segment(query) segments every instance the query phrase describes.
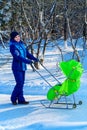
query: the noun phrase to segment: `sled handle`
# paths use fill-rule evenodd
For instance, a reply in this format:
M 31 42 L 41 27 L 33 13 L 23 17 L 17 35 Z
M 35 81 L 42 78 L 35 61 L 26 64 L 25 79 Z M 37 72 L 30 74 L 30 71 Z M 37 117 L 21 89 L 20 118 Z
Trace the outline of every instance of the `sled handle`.
M 42 64 L 41 64 L 40 60 L 39 62 L 44 69 L 56 80 L 60 85 L 61 83 L 50 71 Z
M 35 70 L 45 82 L 51 87 L 54 87 L 41 75 L 35 68 Z

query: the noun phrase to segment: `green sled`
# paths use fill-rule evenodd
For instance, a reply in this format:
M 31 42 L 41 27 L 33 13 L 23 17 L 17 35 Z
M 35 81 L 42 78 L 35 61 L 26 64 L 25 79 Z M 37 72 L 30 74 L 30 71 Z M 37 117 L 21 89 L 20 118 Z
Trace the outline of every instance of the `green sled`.
M 53 100 L 57 99 L 56 98 L 58 99 L 59 97 L 64 95 L 67 96 L 74 93 L 75 92 L 79 89 L 80 85 L 80 79 L 83 72 L 83 69 L 81 63 L 74 60 L 69 60 L 71 61 L 62 62 L 60 63 L 60 67 L 62 71 L 65 75 L 67 77 L 64 82 L 60 85 L 58 84 L 49 89 L 47 95 L 47 99 L 52 101 Z

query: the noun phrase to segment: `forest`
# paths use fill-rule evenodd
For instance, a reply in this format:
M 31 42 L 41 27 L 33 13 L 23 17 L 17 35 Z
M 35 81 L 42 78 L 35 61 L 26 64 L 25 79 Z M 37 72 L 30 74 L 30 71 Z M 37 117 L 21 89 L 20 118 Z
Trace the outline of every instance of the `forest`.
M 82 37 L 84 42 L 83 45 L 83 50 L 87 48 L 87 22 L 87 0 L 40 0 L 0 0 L 0 43 L 5 49 L 5 43 L 8 43 L 9 39 L 9 34 L 13 31 L 15 30 L 19 32 L 22 39 L 26 44 L 28 49 L 30 49 L 33 55 L 34 53 L 34 45 L 35 45 L 37 49 L 36 50 L 35 49 L 37 58 L 40 56 L 40 51 L 42 56 L 42 58 L 41 60 L 43 61 L 47 45 L 51 45 L 49 41 L 54 42 L 55 40 L 62 39 L 64 40 L 64 45 L 66 49 L 67 45 L 67 39 L 70 39 L 70 42 L 74 52 L 78 61 L 80 61 L 80 58 L 77 51 L 76 47 L 78 39 Z M 76 40 L 75 44 L 73 44 L 72 39 L 76 39 Z M 61 51 L 61 49 L 59 45 L 57 44 L 59 51 Z M 41 48 L 41 47 L 43 47 L 42 51 Z

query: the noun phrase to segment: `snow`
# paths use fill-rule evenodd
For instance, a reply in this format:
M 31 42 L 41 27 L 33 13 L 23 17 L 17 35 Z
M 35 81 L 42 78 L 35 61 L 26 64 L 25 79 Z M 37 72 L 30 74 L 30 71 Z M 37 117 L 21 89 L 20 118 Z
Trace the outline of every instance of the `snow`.
M 87 70 L 86 62 L 87 58 L 85 55 L 84 59 L 85 58 L 83 62 L 84 72 L 81 78 L 81 84 L 80 88 L 75 94 L 76 103 L 77 103 L 82 100 L 82 104 L 73 109 L 66 109 L 66 108 L 65 104 L 64 106 L 60 105 L 60 107 L 56 106 L 55 108 L 45 108 L 41 103 L 42 99 L 43 101 L 47 99 L 46 96 L 47 93 L 50 88 L 49 84 L 46 83 L 48 82 L 53 86 L 58 82 L 40 65 L 40 70 L 36 70 L 47 80 L 47 82 L 45 82 L 43 78 L 36 72 L 33 72 L 30 66 L 28 66 L 28 70 L 26 72 L 26 76 L 24 88 L 24 95 L 26 99 L 26 100 L 30 102 L 29 105 L 17 105 L 15 106 L 11 104 L 10 97 L 15 84 L 14 78 L 11 69 L 11 56 L 8 48 L 6 49 L 1 48 L 0 51 L 0 130 L 61 130 L 87 130 L 87 119 L 86 115 L 87 111 Z M 64 76 L 59 69 L 57 65 L 58 60 L 59 62 L 61 61 L 60 56 L 56 47 L 55 47 L 48 50 L 47 51 L 45 57 L 44 66 L 61 82 L 63 81 L 65 77 Z M 66 98 L 68 98 L 68 100 L 72 101 L 72 95 Z M 73 49 L 69 48 L 68 47 L 69 51 Z M 68 51 L 64 50 L 64 53 Z M 4 56 L 4 61 L 3 59 Z

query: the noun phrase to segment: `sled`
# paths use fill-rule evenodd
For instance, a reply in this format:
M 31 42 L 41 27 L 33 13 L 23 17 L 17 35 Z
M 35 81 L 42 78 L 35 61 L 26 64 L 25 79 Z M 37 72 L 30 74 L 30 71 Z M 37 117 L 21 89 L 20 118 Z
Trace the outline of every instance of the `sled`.
M 76 104 L 74 93 L 75 95 L 76 90 L 77 92 L 80 86 L 80 79 L 82 75 L 83 71 L 83 69 L 81 63 L 76 61 L 77 60 L 70 60 L 68 61 L 62 62 L 61 61 L 59 65 L 61 70 L 64 74 L 66 77 L 66 78 L 62 83 L 58 81 L 58 84 L 57 84 L 53 86 L 47 81 L 45 80 L 47 79 L 44 79 L 44 77 L 37 71 L 42 78 L 48 83 L 51 87 L 48 91 L 47 94 L 47 99 L 45 100 L 40 101 L 42 105 L 46 108 L 69 108 L 67 109 L 75 108 L 78 106 L 76 105 L 81 105 L 82 103 L 82 101 L 80 101 L 77 103 Z M 57 80 L 47 69 L 48 68 L 46 68 L 41 64 L 47 72 L 48 71 L 51 75 L 52 76 Z M 70 97 L 71 97 L 72 95 L 72 101 L 67 98 Z

